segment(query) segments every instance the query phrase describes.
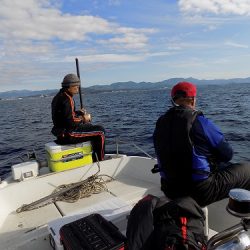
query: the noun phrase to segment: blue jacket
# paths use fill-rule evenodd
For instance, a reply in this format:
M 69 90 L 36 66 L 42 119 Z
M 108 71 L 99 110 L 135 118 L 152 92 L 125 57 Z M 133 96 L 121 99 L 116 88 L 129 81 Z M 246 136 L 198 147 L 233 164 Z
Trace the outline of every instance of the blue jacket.
M 187 184 L 193 181 L 198 181 L 206 179 L 213 170 L 217 166 L 223 162 L 227 162 L 231 160 L 233 153 L 231 146 L 228 143 L 221 132 L 209 119 L 205 118 L 201 112 L 180 106 L 171 108 L 162 116 L 158 119 L 154 133 L 154 145 L 162 177 L 168 181 L 173 183 L 177 181 L 177 180 Z
M 198 170 L 204 170 L 210 173 L 224 163 L 228 162 L 232 159 L 233 155 L 233 150 L 229 143 L 226 140 L 223 134 L 219 128 L 210 120 L 206 118 L 202 115 L 198 115 L 195 120 L 192 127 L 191 132 L 193 144 L 193 169 Z M 202 176 L 194 172 L 191 179 L 196 180 L 205 179 L 209 176 L 204 174 L 202 178 Z

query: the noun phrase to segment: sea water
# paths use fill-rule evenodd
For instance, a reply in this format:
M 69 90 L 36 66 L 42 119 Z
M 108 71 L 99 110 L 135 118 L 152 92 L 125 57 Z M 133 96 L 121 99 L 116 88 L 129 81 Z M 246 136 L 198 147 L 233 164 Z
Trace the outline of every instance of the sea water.
M 92 115 L 94 124 L 100 124 L 104 126 L 106 131 L 106 152 L 116 152 L 116 147 L 115 142 L 118 140 L 123 142 L 119 145 L 120 153 L 125 153 L 129 155 L 143 155 L 142 150 L 155 157 L 152 136 L 157 118 L 167 110 L 171 105 L 170 98 L 170 88 L 163 89 L 143 90 L 134 90 L 92 93 L 90 94 L 83 94 L 83 104 Z M 45 152 L 44 145 L 49 142 L 55 139 L 51 133 L 52 124 L 51 117 L 51 106 L 52 96 L 46 97 L 33 97 L 11 100 L 0 100 L 0 112 L 1 116 L 0 125 L 0 176 L 6 175 L 10 170 L 11 163 L 5 163 L 10 159 L 20 156 L 16 161 L 20 161 L 24 158 L 26 153 L 35 151 L 37 157 L 41 160 L 45 158 Z M 197 109 L 201 110 L 205 116 L 211 119 L 222 131 L 225 135 L 226 139 L 230 142 L 234 150 L 233 162 L 246 161 L 250 161 L 250 84 L 229 84 L 225 85 L 206 85 L 198 86 Z M 75 95 L 76 107 L 79 108 L 79 97 Z

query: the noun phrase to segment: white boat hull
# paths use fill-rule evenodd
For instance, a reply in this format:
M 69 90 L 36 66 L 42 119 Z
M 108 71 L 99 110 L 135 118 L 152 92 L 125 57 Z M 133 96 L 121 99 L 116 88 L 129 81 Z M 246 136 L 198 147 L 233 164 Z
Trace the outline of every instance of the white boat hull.
M 159 175 L 152 175 L 150 171 L 155 163 L 152 159 L 141 157 L 133 157 L 121 156 L 121 157 L 100 162 L 101 169 L 100 174 L 106 174 L 113 177 L 114 181 L 107 183 L 108 190 L 98 194 L 94 194 L 87 198 L 81 199 L 74 203 L 68 203 L 59 201 L 37 209 L 20 213 L 16 213 L 16 209 L 24 204 L 28 204 L 51 194 L 56 187 L 63 184 L 69 184 L 83 180 L 96 173 L 98 168 L 96 163 L 86 166 L 62 172 L 52 173 L 45 174 L 32 179 L 21 182 L 10 182 L 4 187 L 0 189 L 0 249 L 46 249 L 45 245 L 51 250 L 47 235 L 49 234 L 48 223 L 60 218 L 79 214 L 86 214 L 86 207 L 91 214 L 91 206 L 93 211 L 95 206 L 102 203 L 104 204 L 117 198 L 121 201 L 122 206 L 127 206 L 127 214 L 133 205 L 144 196 L 149 193 L 159 196 L 162 195 L 159 184 Z M 124 228 L 120 228 L 123 232 L 127 226 L 122 222 Z M 99 210 L 100 213 L 106 213 Z M 111 205 L 110 209 L 113 209 Z
M 70 203 L 58 201 L 38 209 L 19 213 L 15 211 L 24 204 L 29 204 L 51 194 L 58 185 L 74 183 L 85 179 L 97 172 L 98 168 L 96 163 L 66 171 L 53 173 L 45 173 L 49 170 L 43 169 L 38 177 L 21 182 L 14 181 L 10 178 L 0 185 L 0 249 L 37 249 L 51 249 L 49 235 L 54 233 L 54 239 L 58 249 L 61 247 L 58 233 L 61 225 L 83 216 L 96 212 L 100 213 L 110 220 L 125 234 L 126 230 L 127 216 L 135 203 L 147 194 L 151 194 L 159 197 L 164 196 L 160 188 L 160 178 L 159 174 L 152 174 L 151 170 L 156 162 L 155 160 L 145 157 L 129 156 L 121 155 L 123 156 L 100 162 L 100 174 L 104 174 L 114 177 L 113 181 L 107 183 L 108 190 L 100 193 L 91 195 L 90 197 L 81 199 L 74 203 Z M 237 219 L 231 216 L 226 213 L 224 204 L 222 200 L 223 206 L 218 206 L 219 203 L 212 204 L 209 208 L 209 224 L 213 230 L 223 229 L 237 223 Z M 210 237 L 216 232 L 209 230 Z M 223 219 L 226 224 L 223 224 Z

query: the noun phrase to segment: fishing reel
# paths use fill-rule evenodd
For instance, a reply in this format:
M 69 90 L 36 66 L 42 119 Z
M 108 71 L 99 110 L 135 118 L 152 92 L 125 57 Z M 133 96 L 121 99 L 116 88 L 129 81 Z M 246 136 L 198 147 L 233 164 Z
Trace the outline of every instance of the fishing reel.
M 87 112 L 87 110 L 83 108 L 81 110 L 77 111 L 80 116 L 81 114 L 84 123 L 91 122 L 92 118 L 91 114 Z
M 234 216 L 241 218 L 240 223 L 221 232 L 213 236 L 208 242 L 207 249 L 210 250 L 224 250 L 228 249 L 235 250 L 250 250 L 250 191 L 242 189 L 232 189 L 229 193 L 229 201 L 227 207 L 227 211 Z
M 83 121 L 86 122 L 91 122 L 92 119 L 91 114 L 87 113 L 86 112 L 83 116 Z

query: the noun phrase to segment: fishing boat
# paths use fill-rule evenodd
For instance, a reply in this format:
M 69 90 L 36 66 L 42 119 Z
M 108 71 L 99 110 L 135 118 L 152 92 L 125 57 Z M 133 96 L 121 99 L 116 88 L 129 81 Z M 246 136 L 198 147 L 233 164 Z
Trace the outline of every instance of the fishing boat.
M 160 178 L 159 174 L 152 174 L 151 170 L 157 162 L 153 157 L 133 156 L 129 156 L 117 153 L 115 154 L 107 155 L 103 161 L 97 162 L 93 162 L 62 171 L 51 171 L 51 168 L 46 166 L 40 168 L 35 160 L 30 161 L 15 165 L 12 169 L 12 174 L 0 183 L 0 249 L 42 250 L 51 249 L 63 249 L 59 233 L 61 227 L 66 224 L 94 213 L 100 214 L 115 225 L 121 233 L 125 235 L 128 217 L 131 210 L 136 203 L 148 194 L 150 194 L 160 197 L 164 196 L 160 188 Z M 207 228 L 209 225 L 208 238 L 214 235 L 219 231 L 223 230 L 239 222 L 239 220 L 226 212 L 227 199 L 220 202 L 214 203 L 208 207 L 207 222 Z M 94 187 L 94 192 L 84 193 L 87 189 L 80 194 L 73 194 L 69 197 L 60 197 L 61 194 L 83 185 L 88 186 L 90 181 Z

